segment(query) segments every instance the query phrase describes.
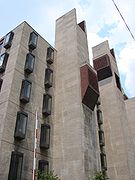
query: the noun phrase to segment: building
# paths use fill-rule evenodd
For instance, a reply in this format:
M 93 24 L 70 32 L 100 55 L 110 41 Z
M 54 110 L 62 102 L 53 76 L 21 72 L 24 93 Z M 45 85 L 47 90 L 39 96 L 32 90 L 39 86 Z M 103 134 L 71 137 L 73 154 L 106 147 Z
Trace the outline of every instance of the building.
M 37 160 L 37 167 L 40 171 L 45 170 L 45 171 L 54 170 L 62 180 L 88 180 L 97 171 L 102 170 L 105 175 L 108 168 L 109 179 L 120 180 L 133 180 L 135 175 L 134 168 L 134 147 L 133 134 L 134 136 L 133 120 L 130 116 L 131 112 L 133 118 L 134 110 L 134 100 L 125 99 L 120 84 L 119 75 L 115 58 L 114 51 L 110 49 L 107 41 L 93 48 L 94 64 L 94 69 L 89 63 L 89 56 L 85 20 L 78 24 L 76 18 L 76 10 L 74 9 L 63 16 L 56 20 L 56 30 L 55 49 L 30 26 L 25 21 L 11 31 L 0 40 L 0 51 L 1 55 L 0 64 L 0 145 L 1 152 L 0 157 L 0 180 L 27 180 L 32 179 L 34 142 L 35 138 L 35 127 L 36 117 L 38 120 L 38 138 L 36 154 Z

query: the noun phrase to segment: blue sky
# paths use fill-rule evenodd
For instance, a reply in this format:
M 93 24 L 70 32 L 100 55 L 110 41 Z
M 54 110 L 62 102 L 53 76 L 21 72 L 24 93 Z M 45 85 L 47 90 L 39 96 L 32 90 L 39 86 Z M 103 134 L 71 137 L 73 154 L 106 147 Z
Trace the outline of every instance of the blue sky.
M 75 7 L 77 11 L 77 17 L 78 21 L 86 20 L 88 39 L 89 45 L 90 59 L 92 63 L 92 58 L 91 47 L 96 45 L 101 42 L 108 39 L 109 40 L 110 48 L 114 48 L 116 54 L 118 66 L 120 72 L 120 76 L 122 81 L 122 85 L 126 93 L 131 97 L 135 96 L 135 87 L 134 83 L 135 69 L 135 43 L 131 37 L 120 17 L 113 4 L 111 0 L 70 0 L 66 1 L 60 0 L 47 1 L 43 0 L 19 0 L 21 1 L 14 0 L 10 1 L 0 0 L 1 13 L 0 20 L 1 24 L 0 29 L 0 38 L 4 35 L 9 31 L 25 20 L 26 21 L 51 44 L 54 45 L 55 29 L 55 20 L 62 15 Z M 135 1 L 133 0 L 115 0 L 117 4 L 128 24 L 135 37 L 135 24 L 134 15 Z

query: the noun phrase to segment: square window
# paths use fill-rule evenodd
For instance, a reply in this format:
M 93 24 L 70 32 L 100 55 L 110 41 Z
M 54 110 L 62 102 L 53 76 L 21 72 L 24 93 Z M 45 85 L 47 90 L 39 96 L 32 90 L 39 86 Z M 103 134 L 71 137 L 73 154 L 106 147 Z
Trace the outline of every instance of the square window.
M 45 172 L 45 173 L 49 172 L 49 162 L 45 160 L 39 160 L 38 165 L 38 170 L 41 172 Z
M 43 99 L 43 104 L 42 113 L 46 116 L 52 115 L 51 114 L 52 100 L 52 97 L 48 94 L 44 94 Z
M 23 153 L 13 151 L 11 155 L 10 167 L 9 171 L 8 180 L 21 180 L 22 169 L 23 159 Z
M 31 82 L 27 80 L 23 80 L 22 83 L 21 92 L 20 97 L 20 101 L 26 103 L 28 103 L 30 98 L 31 90 L 32 83 Z
M 103 124 L 103 122 L 102 111 L 98 109 L 97 112 L 97 118 L 98 124 Z
M 49 88 L 52 87 L 53 79 L 53 71 L 49 68 L 47 68 L 45 72 L 45 87 Z
M 0 73 L 3 73 L 5 71 L 7 62 L 8 60 L 9 55 L 6 51 L 6 53 L 3 53 L 0 57 Z
M 12 31 L 8 33 L 5 38 L 4 43 L 4 48 L 8 49 L 9 48 L 11 47 L 14 34 Z
M 35 56 L 33 54 L 29 53 L 28 53 L 26 57 L 25 68 L 26 69 L 24 69 L 27 74 L 29 74 L 33 72 L 35 60 Z
M 1 90 L 3 81 L 4 80 L 0 78 L 0 92 Z
M 37 45 L 37 41 L 38 37 L 37 33 L 33 32 L 31 33 L 30 33 L 29 46 L 30 49 L 33 50 L 35 49 Z
M 50 47 L 48 47 L 47 50 L 47 63 L 52 64 L 54 60 L 54 50 Z
M 40 148 L 43 148 L 48 149 L 50 144 L 50 125 L 48 124 L 41 124 L 41 128 L 40 139 Z
M 19 112 L 17 113 L 16 124 L 14 136 L 16 139 L 20 139 L 21 140 L 25 138 L 27 125 L 28 115 L 27 113 L 23 112 Z

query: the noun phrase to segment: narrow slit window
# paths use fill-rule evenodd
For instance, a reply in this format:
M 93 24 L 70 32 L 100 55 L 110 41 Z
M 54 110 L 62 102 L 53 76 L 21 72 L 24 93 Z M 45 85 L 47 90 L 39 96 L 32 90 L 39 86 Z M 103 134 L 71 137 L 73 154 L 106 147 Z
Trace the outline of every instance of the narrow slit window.
M 49 88 L 52 87 L 53 79 L 53 71 L 49 68 L 47 68 L 45 72 L 45 87 Z
M 43 106 L 42 110 L 43 114 L 47 116 L 51 115 L 52 99 L 52 97 L 48 94 L 44 94 L 43 99 Z
M 31 89 L 32 83 L 31 82 L 27 80 L 23 80 L 22 82 L 22 86 L 21 90 L 20 99 L 21 102 L 28 103 L 30 99 Z
M 41 128 L 40 139 L 40 148 L 42 148 L 49 149 L 50 141 L 50 125 L 48 124 L 41 124 Z
M 103 171 L 107 170 L 107 164 L 106 155 L 103 153 L 100 154 L 101 162 L 101 167 Z
M 50 47 L 48 47 L 47 50 L 47 63 L 52 64 L 54 60 L 54 50 Z
M 3 53 L 0 57 L 0 73 L 3 73 L 5 71 L 8 59 L 9 55 L 7 52 L 5 53 Z
M 11 47 L 14 34 L 12 31 L 8 33 L 5 38 L 4 43 L 4 48 L 8 49 L 9 48 Z
M 22 169 L 23 159 L 23 153 L 13 151 L 11 155 L 10 167 L 9 171 L 8 180 L 21 180 Z
M 0 92 L 1 90 L 3 81 L 4 80 L 0 78 Z
M 38 37 L 37 33 L 33 32 L 31 33 L 30 33 L 29 46 L 30 49 L 33 50 L 37 47 L 37 43 Z
M 97 112 L 97 118 L 98 124 L 102 124 L 103 122 L 102 111 L 98 109 Z
M 99 142 L 100 146 L 104 146 L 105 144 L 104 132 L 101 130 L 99 130 L 98 134 L 99 132 Z
M 28 74 L 32 73 L 34 68 L 35 58 L 35 56 L 33 54 L 29 53 L 28 53 L 26 57 L 25 68 L 25 72 Z
M 16 124 L 14 136 L 15 138 L 21 140 L 25 138 L 27 125 L 28 115 L 27 113 L 23 112 L 19 112 L 17 113 Z

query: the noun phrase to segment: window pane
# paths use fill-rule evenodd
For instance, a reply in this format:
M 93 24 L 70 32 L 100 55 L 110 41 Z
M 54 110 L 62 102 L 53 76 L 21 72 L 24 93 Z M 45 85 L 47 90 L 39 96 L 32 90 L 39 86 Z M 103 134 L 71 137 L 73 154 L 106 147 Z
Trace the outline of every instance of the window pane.
M 4 59 L 4 54 L 0 56 L 0 66 L 2 66 Z
M 22 85 L 21 93 L 20 96 L 20 100 L 26 103 L 30 101 L 29 100 L 31 92 L 31 82 L 27 80 L 23 80 Z
M 46 124 L 41 124 L 40 140 L 40 146 L 41 148 L 45 148 L 48 149 L 49 148 L 50 140 L 50 125 Z
M 33 72 L 35 60 L 35 56 L 33 54 L 29 53 L 28 53 L 26 57 L 25 69 L 25 73 L 26 72 L 29 74 Z
M 49 171 L 49 162 L 45 160 L 39 160 L 38 169 L 38 170 L 42 172 L 42 171 L 47 172 Z
M 9 42 L 11 34 L 9 34 L 11 33 L 7 34 L 5 40 L 5 44 L 7 44 Z
M 34 33 L 33 32 L 31 39 L 31 40 L 35 45 L 37 42 L 37 35 Z

